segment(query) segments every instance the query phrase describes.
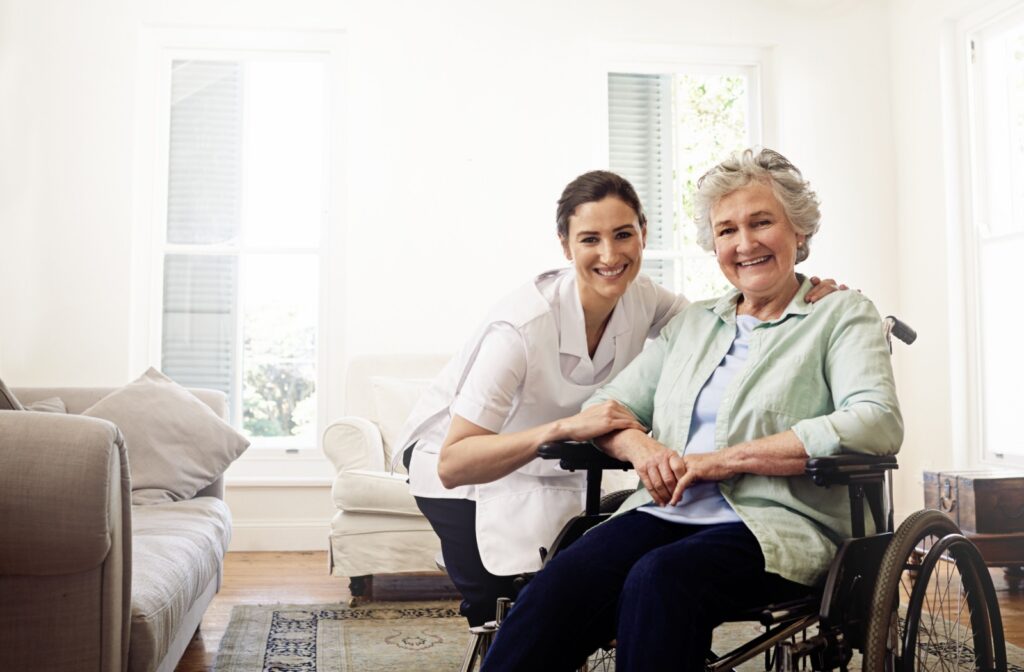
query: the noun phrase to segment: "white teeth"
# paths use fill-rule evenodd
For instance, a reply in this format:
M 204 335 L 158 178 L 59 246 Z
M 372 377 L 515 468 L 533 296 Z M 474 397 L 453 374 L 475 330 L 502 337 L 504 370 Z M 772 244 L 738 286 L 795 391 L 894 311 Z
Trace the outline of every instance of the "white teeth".
M 758 264 L 763 262 L 769 259 L 768 255 L 759 258 L 743 262 L 739 262 L 738 265 L 742 267 L 750 266 Z
M 595 269 L 596 272 L 603 277 L 614 277 L 619 275 L 623 273 L 626 267 L 627 266 L 621 266 L 614 269 Z

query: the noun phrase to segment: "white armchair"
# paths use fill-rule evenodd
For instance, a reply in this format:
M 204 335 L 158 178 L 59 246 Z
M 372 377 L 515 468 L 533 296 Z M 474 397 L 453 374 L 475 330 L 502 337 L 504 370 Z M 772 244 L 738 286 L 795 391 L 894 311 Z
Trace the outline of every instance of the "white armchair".
M 333 500 L 338 510 L 330 523 L 329 564 L 332 576 L 349 577 L 353 602 L 372 598 L 372 575 L 436 570 L 435 560 L 441 546 L 428 522 L 421 514 L 408 490 L 406 473 L 401 467 L 393 474 L 390 468 L 393 444 L 419 395 L 449 358 L 436 355 L 361 355 L 353 358 L 348 366 L 345 385 L 345 415 L 326 427 L 322 449 L 337 471 L 332 491 Z

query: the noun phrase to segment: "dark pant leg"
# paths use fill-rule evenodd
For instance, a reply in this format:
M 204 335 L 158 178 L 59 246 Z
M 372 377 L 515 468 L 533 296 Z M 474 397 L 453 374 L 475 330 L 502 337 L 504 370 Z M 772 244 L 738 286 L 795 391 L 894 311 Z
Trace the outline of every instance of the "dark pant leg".
M 623 587 L 618 614 L 616 669 L 621 672 L 661 670 L 703 670 L 714 627 L 742 609 L 796 598 L 806 594 L 810 589 L 764 571 L 764 558 L 756 539 L 743 523 L 698 527 L 691 535 L 646 553 L 631 569 Z
M 473 627 L 494 619 L 497 597 L 514 597 L 513 577 L 492 575 L 484 566 L 479 552 L 475 530 L 475 519 L 476 503 L 469 500 L 414 497 L 418 506 L 430 523 L 441 541 L 442 552 L 447 573 L 463 597 L 460 611 Z
M 635 511 L 621 515 L 593 529 L 550 561 L 531 581 L 521 593 L 508 616 L 503 622 L 481 670 L 487 672 L 510 671 L 523 672 L 573 670 L 592 652 L 615 637 L 615 617 L 621 589 L 632 565 L 649 551 L 685 536 L 692 528 L 663 521 L 647 514 Z

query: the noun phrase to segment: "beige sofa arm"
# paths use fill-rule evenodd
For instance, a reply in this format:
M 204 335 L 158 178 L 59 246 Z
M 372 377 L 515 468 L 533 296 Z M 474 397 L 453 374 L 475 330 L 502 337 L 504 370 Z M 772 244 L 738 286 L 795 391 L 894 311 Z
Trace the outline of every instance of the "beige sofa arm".
M 345 416 L 333 422 L 325 429 L 323 437 L 323 451 L 339 473 L 350 470 L 390 471 L 390 465 L 385 463 L 385 455 L 382 435 L 376 424 L 364 418 L 353 416 Z
M 111 550 L 113 525 L 130 529 L 130 484 L 123 438 L 116 426 L 106 421 L 81 416 L 24 412 L 0 412 L 0 538 L 18 542 L 0 545 L 0 575 L 51 575 L 72 573 L 101 565 Z
M 109 422 L 87 417 L 20 411 L 0 412 L 0 540 L 16 543 L 0 543 L 0 633 L 0 648 L 10 669 L 54 670 L 81 669 L 122 672 L 127 668 L 131 605 L 131 485 L 124 442 L 119 430 Z

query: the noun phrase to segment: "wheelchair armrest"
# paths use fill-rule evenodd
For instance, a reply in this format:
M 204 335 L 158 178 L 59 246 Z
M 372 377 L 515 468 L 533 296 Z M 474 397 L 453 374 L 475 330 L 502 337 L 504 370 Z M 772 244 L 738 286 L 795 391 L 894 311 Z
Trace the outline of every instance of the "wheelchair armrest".
M 560 441 L 542 444 L 537 451 L 538 456 L 544 459 L 558 459 L 561 468 L 569 471 L 598 469 L 603 470 L 630 470 L 633 466 L 628 462 L 618 460 L 602 452 L 589 442 Z
M 807 459 L 805 473 L 810 476 L 815 484 L 820 486 L 839 485 L 848 485 L 853 481 L 866 482 L 874 481 L 882 482 L 887 471 L 898 469 L 896 457 L 890 455 L 882 456 L 849 453 L 826 457 L 818 457 Z

